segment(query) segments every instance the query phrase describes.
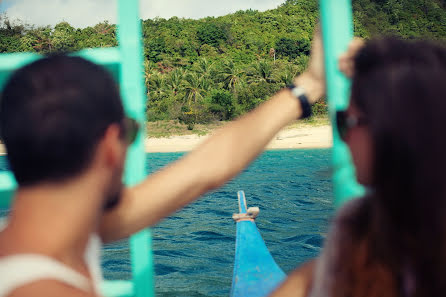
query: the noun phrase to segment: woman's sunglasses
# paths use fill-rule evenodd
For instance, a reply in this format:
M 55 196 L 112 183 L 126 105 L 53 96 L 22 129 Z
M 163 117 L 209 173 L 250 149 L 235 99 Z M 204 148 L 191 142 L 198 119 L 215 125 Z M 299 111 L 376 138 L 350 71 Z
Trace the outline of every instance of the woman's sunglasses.
M 350 130 L 355 127 L 367 124 L 367 120 L 363 117 L 355 116 L 350 114 L 349 115 L 347 111 L 337 111 L 336 114 L 336 122 L 338 133 L 341 139 L 345 142 L 346 138 L 347 135 Z
M 125 117 L 122 121 L 122 126 L 125 139 L 128 144 L 129 145 L 133 144 L 136 139 L 137 136 L 140 129 L 140 126 L 138 122 L 134 119 L 127 117 Z

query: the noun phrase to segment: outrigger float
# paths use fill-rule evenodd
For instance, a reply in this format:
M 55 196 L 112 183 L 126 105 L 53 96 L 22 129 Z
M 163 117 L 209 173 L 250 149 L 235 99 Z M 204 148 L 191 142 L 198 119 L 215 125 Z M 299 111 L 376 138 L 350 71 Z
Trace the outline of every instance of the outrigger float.
M 118 0 L 118 36 L 119 46 L 115 48 L 86 49 L 75 54 L 103 66 L 109 70 L 119 82 L 124 107 L 128 115 L 138 120 L 143 128 L 145 119 L 144 108 L 146 99 L 144 90 L 143 71 L 143 58 L 141 26 L 139 14 L 139 0 Z M 272 258 L 253 220 L 257 209 L 247 208 L 243 192 L 239 192 L 239 201 L 240 213 L 234 217 L 237 221 L 236 252 L 231 297 L 255 297 L 266 296 L 284 280 L 285 275 Z M 330 116 L 333 124 L 335 111 L 345 109 L 348 104 L 349 82 L 337 69 L 337 59 L 341 53 L 345 51 L 353 35 L 351 0 L 320 0 L 320 7 L 325 55 L 326 75 Z M 105 281 L 102 285 L 102 294 L 107 297 L 155 297 L 153 278 L 153 261 L 151 247 L 151 230 L 146 229 L 130 237 L 132 276 L 131 281 Z M 335 205 L 340 206 L 343 202 L 362 195 L 363 189 L 355 182 L 354 171 L 348 150 L 334 128 L 333 133 L 333 160 L 334 174 L 333 178 Z M 140 182 L 146 177 L 145 167 L 145 153 L 143 141 L 144 131 L 141 131 L 128 153 L 125 175 L 125 183 L 131 186 Z M 13 54 L 0 54 L 0 90 L 13 71 L 42 57 L 32 53 L 15 53 Z M 11 203 L 17 184 L 11 172 L 0 172 L 0 207 L 8 207 Z
M 244 191 L 238 191 L 238 195 L 239 213 L 232 216 L 236 223 L 236 247 L 232 287 L 230 297 L 241 297 L 245 296 L 258 297 L 267 296 L 287 277 L 281 268 L 277 265 L 266 246 L 254 221 L 259 213 L 259 207 L 254 207 L 248 208 L 247 205 Z

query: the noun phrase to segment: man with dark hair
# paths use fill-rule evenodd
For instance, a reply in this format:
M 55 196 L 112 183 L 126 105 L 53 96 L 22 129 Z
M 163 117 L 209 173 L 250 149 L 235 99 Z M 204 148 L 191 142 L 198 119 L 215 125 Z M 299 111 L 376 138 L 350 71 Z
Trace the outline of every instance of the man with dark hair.
M 107 242 L 124 238 L 148 226 L 153 225 L 171 213 L 190 203 L 209 190 L 217 188 L 240 172 L 259 154 L 274 135 L 290 121 L 310 113 L 310 103 L 314 103 L 323 93 L 324 82 L 320 50 L 315 61 L 310 62 L 309 70 L 294 80 L 299 87 L 283 90 L 252 112 L 225 126 L 194 151 L 175 163 L 150 176 L 140 184 L 131 188 L 124 188 L 121 182 L 127 148 L 134 139 L 137 127 L 132 120 L 125 117 L 116 84 L 104 69 L 83 59 L 61 55 L 44 58 L 19 70 L 11 77 L 2 94 L 0 113 L 1 135 L 7 149 L 10 164 L 19 185 L 7 226 L 0 234 L 0 297 L 35 296 L 55 297 L 98 296 L 97 285 L 100 281 L 99 252 L 101 241 Z
M 80 58 L 63 56 L 53 56 L 38 61 L 17 71 L 4 89 L 1 107 L 1 134 L 8 147 L 8 158 L 18 183 L 22 186 L 28 186 L 45 181 L 61 181 L 79 174 L 89 165 L 94 154 L 94 149 L 97 145 L 100 138 L 111 124 L 118 124 L 122 134 L 126 133 L 123 126 L 124 114 L 116 84 L 103 68 Z

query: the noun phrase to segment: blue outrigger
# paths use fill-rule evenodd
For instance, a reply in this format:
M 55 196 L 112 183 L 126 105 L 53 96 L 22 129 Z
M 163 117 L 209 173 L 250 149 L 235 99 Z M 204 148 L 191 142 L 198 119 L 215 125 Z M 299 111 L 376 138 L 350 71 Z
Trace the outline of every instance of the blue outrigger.
M 286 277 L 284 273 L 274 260 L 264 242 L 254 221 L 260 209 L 256 208 L 248 208 L 247 205 L 244 191 L 238 191 L 239 214 L 234 214 L 233 218 L 237 222 L 235 259 L 232 286 L 230 297 L 237 297 L 248 296 L 257 297 L 261 297 L 269 295 Z
M 142 127 L 145 119 L 144 111 L 145 101 L 144 83 L 142 78 L 143 62 L 141 35 L 141 25 L 138 12 L 139 0 L 118 0 L 118 34 L 119 46 L 115 48 L 89 49 L 81 51 L 77 54 L 109 69 L 120 84 L 126 113 L 139 121 Z M 239 192 L 240 216 L 236 216 L 237 224 L 236 254 L 234 268 L 234 276 L 230 295 L 234 297 L 266 296 L 284 280 L 285 274 L 273 260 L 254 222 L 255 209 L 247 209 L 246 202 L 243 192 Z M 322 22 L 329 107 L 330 115 L 333 123 L 336 110 L 344 109 L 348 106 L 349 81 L 337 70 L 337 58 L 346 48 L 353 35 L 351 0 L 320 0 Z M 102 286 L 103 295 L 109 297 L 154 297 L 153 270 L 153 261 L 151 249 L 151 237 L 150 230 L 146 229 L 130 237 L 132 273 L 132 280 L 105 281 Z M 333 179 L 334 187 L 335 205 L 339 206 L 344 202 L 363 193 L 363 189 L 356 184 L 348 150 L 334 128 L 333 133 L 333 160 L 334 174 Z M 142 132 L 129 151 L 125 176 L 126 183 L 131 185 L 139 182 L 145 178 L 145 153 Z M 28 53 L 0 54 L 0 90 L 13 70 L 40 58 L 37 54 Z M 17 185 L 11 172 L 0 172 L 0 206 L 9 206 Z

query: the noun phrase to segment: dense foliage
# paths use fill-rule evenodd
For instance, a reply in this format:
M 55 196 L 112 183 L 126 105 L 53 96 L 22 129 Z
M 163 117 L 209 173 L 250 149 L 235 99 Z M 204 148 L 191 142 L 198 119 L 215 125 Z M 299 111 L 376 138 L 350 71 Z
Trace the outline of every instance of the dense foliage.
M 156 18 L 143 21 L 145 67 L 145 81 L 150 99 L 147 104 L 148 120 L 179 119 L 193 127 L 194 123 L 215 120 L 228 120 L 253 108 L 288 83 L 305 68 L 307 64 L 313 30 L 318 18 L 317 0 L 287 0 L 276 9 L 263 12 L 254 10 L 240 11 L 233 14 L 216 18 L 210 17 L 198 20 L 182 19 L 175 17 L 168 20 Z M 419 37 L 446 40 L 446 0 L 353 0 L 356 35 L 367 38 L 380 34 L 395 34 L 407 39 Z M 73 51 L 87 47 L 105 47 L 116 46 L 116 26 L 105 22 L 92 27 L 77 30 L 64 21 L 53 28 L 24 25 L 17 21 L 11 22 L 3 15 L 0 31 L 0 52 L 30 51 L 44 53 L 63 51 Z M 317 110 L 324 110 L 323 103 Z

